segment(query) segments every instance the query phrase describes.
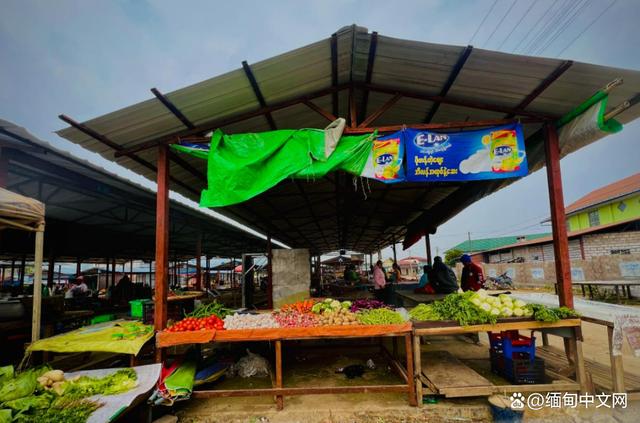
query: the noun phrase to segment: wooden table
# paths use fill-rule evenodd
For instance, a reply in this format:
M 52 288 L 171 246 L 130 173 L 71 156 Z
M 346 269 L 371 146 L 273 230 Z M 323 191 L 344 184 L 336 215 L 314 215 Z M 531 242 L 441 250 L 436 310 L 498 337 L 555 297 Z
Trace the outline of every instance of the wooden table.
M 516 318 L 514 319 L 502 319 L 493 325 L 488 324 L 467 326 L 460 326 L 455 322 L 415 322 L 413 331 L 416 397 L 420 407 L 422 403 L 423 389 L 421 375 L 422 371 L 421 340 L 423 336 L 452 335 L 458 335 L 483 332 L 496 332 L 512 330 L 524 330 L 541 331 L 544 335 L 551 334 L 559 336 L 568 341 L 576 371 L 576 381 L 566 378 L 560 383 L 528 385 L 505 385 L 495 386 L 487 391 L 485 386 L 481 391 L 474 387 L 468 389 L 457 388 L 456 396 L 471 396 L 495 393 L 577 391 L 586 392 L 586 376 L 584 362 L 582 354 L 582 340 L 580 319 L 566 319 L 553 323 L 547 323 Z
M 640 286 L 640 280 L 612 280 L 608 281 L 574 281 L 573 284 L 581 287 L 582 291 L 582 295 L 586 298 L 586 293 L 585 286 L 588 290 L 590 299 L 594 299 L 593 291 L 592 287 L 594 286 L 599 287 L 597 286 L 613 287 L 615 290 L 617 301 L 619 304 L 621 299 L 620 290 L 622 290 L 623 294 L 626 292 L 628 299 L 632 299 L 630 287 L 633 286 Z M 556 295 L 557 293 L 557 284 L 556 286 Z
M 278 411 L 284 408 L 284 395 L 336 394 L 341 393 L 407 392 L 410 406 L 417 406 L 415 394 L 411 323 L 398 325 L 323 326 L 308 328 L 287 328 L 209 331 L 179 332 L 175 333 L 159 332 L 156 337 L 157 348 L 186 344 L 214 342 L 246 342 L 269 341 L 274 342 L 275 356 L 275 380 L 272 388 L 220 390 L 193 390 L 192 398 L 256 396 L 275 396 Z M 369 385 L 326 387 L 304 387 L 288 388 L 283 386 L 282 367 L 282 341 L 328 339 L 379 338 L 405 338 L 406 368 L 381 344 L 381 352 L 390 362 L 392 368 L 401 376 L 405 383 L 392 385 Z

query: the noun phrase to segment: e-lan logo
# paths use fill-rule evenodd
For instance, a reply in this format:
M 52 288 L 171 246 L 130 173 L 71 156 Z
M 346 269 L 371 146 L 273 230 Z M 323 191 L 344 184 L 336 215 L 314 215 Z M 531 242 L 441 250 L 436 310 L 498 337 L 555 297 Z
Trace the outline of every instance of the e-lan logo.
M 509 146 L 499 146 L 494 149 L 494 156 L 498 156 L 499 157 L 504 156 L 508 156 L 512 154 L 512 148 Z
M 376 164 L 380 165 L 381 166 L 387 165 L 393 162 L 394 158 L 395 157 L 391 154 L 383 154 L 376 158 Z
M 450 137 L 446 134 L 440 134 L 425 132 L 420 132 L 414 137 L 413 144 L 424 154 L 432 154 L 445 151 L 451 147 Z

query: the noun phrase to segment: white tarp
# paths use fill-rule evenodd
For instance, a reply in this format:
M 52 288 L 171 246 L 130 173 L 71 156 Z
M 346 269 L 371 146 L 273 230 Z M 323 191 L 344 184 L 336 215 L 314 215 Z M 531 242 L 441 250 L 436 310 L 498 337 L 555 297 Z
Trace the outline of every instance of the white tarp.
M 633 307 L 574 298 L 574 308 L 581 316 L 599 320 L 613 324 L 613 355 L 621 355 L 622 346 L 625 336 L 633 350 L 636 357 L 640 357 L 640 347 L 638 334 L 640 334 L 640 309 Z M 511 294 L 511 295 L 528 303 L 535 303 L 544 305 L 550 307 L 559 307 L 559 299 L 557 295 L 542 293 L 516 293 Z
M 86 423 L 106 423 L 114 420 L 139 397 L 148 393 L 154 388 L 160 376 L 161 368 L 161 363 L 155 364 L 133 367 L 137 375 L 137 385 L 135 389 L 121 394 L 104 396 L 98 395 L 88 398 L 105 404 L 96 410 L 88 419 Z M 81 371 L 70 373 L 65 373 L 65 378 L 70 379 L 76 376 L 81 376 L 102 377 L 116 372 L 119 368 L 113 368 L 109 369 L 102 369 Z

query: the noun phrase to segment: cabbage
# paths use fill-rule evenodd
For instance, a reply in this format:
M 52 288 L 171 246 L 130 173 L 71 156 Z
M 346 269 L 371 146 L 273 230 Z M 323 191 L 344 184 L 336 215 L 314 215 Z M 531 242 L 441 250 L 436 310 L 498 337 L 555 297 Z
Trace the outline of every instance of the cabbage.
M 330 304 L 331 308 L 335 310 L 340 309 L 342 306 L 340 302 L 336 300 L 332 300 Z
M 473 304 L 479 307 L 481 306 L 482 302 L 479 298 L 475 297 L 477 298 L 472 298 L 471 301 Z
M 500 310 L 497 308 L 492 308 L 490 311 L 490 312 L 492 315 L 496 315 L 496 316 L 500 315 Z
M 490 304 L 486 303 L 482 303 L 480 306 L 481 309 L 487 312 L 490 312 L 492 308 Z
M 522 310 L 524 310 L 524 315 L 525 317 L 529 317 L 533 316 L 533 310 L 529 309 L 530 308 L 526 308 Z
M 523 308 L 526 304 L 525 302 L 519 299 L 517 299 L 514 301 L 514 305 L 519 308 Z
M 523 316 L 524 312 L 522 308 L 517 307 L 513 309 L 513 315 L 519 317 Z
M 482 289 L 478 289 L 480 290 L 476 291 L 476 295 L 482 298 L 486 298 L 488 295 L 486 291 L 487 290 Z
M 503 308 L 502 311 L 502 315 L 506 317 L 511 317 L 513 314 L 512 310 L 509 308 Z

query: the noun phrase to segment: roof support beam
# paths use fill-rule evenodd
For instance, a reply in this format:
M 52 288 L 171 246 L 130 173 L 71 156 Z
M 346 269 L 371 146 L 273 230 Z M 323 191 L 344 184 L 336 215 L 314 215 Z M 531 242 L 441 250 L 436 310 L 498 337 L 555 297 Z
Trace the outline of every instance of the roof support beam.
M 366 128 L 394 105 L 399 101 L 402 96 L 400 94 L 396 94 L 386 102 L 378 109 L 365 119 L 362 123 L 358 125 L 358 128 Z
M 335 115 L 327 111 L 316 105 L 316 104 L 309 100 L 304 100 L 303 103 L 304 104 L 312 110 L 316 112 L 331 122 L 335 121 L 337 118 Z
M 441 97 L 445 97 L 454 83 L 457 77 L 465 64 L 473 49 L 472 45 L 468 45 L 463 51 L 460 56 L 447 80 L 441 90 L 439 96 Z M 426 117 L 425 118 L 424 123 L 430 123 L 438 110 L 441 102 L 434 102 Z
M 233 124 L 245 120 L 289 107 L 320 97 L 348 88 L 350 84 L 346 84 L 338 86 L 322 89 L 301 97 L 288 100 L 265 107 L 229 118 L 219 119 L 198 125 L 194 128 L 162 136 L 156 139 L 143 142 L 130 148 L 125 148 L 115 153 L 116 157 L 124 156 L 153 148 L 161 144 L 169 144 L 174 143 L 177 137 L 181 138 L 199 135 L 211 130 Z
M 356 86 L 363 86 L 373 91 L 391 94 L 400 94 L 406 97 L 437 102 L 482 110 L 486 110 L 504 113 L 516 113 L 523 116 L 531 117 L 541 119 L 554 120 L 558 118 L 557 116 L 540 113 L 517 110 L 513 108 L 495 104 L 479 102 L 478 101 L 438 96 L 410 91 L 405 91 L 392 87 L 387 87 L 375 84 L 356 84 Z
M 505 118 L 512 118 L 519 113 L 517 112 L 523 110 L 541 94 L 563 74 L 572 66 L 573 62 L 574 61 L 568 60 L 562 63 L 534 89 L 521 103 L 516 106 L 514 113 L 510 113 L 505 116 Z
M 337 46 L 337 33 L 333 33 L 330 40 L 331 56 L 331 83 L 334 88 L 338 87 L 338 62 L 337 55 L 338 57 Z M 339 116 L 338 97 L 338 92 L 333 90 L 332 95 L 332 112 L 334 116 Z
M 193 129 L 195 125 L 165 96 L 156 88 L 151 88 L 151 91 L 158 100 L 177 118 L 183 123 L 183 125 L 190 129 Z
M 357 120 L 356 102 L 355 97 L 355 91 L 353 87 L 350 87 L 349 90 L 349 126 L 353 128 L 358 127 Z
M 513 119 L 494 119 L 490 120 L 453 122 L 441 123 L 392 125 L 376 127 L 367 127 L 345 128 L 344 133 L 347 134 L 357 134 L 370 133 L 375 131 L 382 132 L 394 132 L 402 129 L 403 126 L 410 127 L 414 129 L 430 129 L 434 130 L 441 129 L 455 129 L 479 127 L 502 125 L 517 122 Z M 545 119 L 526 118 L 518 120 L 523 123 L 542 123 L 546 121 Z
M 250 67 L 246 61 L 243 61 L 242 64 L 243 69 L 248 79 L 261 108 L 266 108 L 267 106 L 266 102 L 257 82 L 253 73 Z M 272 116 L 270 112 L 265 113 L 265 117 L 272 131 L 277 129 L 277 128 Z
M 372 82 L 372 76 L 375 59 L 377 48 L 378 37 L 378 33 L 374 31 L 371 35 L 370 45 L 369 47 L 367 67 L 365 81 L 368 84 Z M 364 90 L 363 97 L 363 101 L 361 107 L 359 118 L 360 121 L 364 119 L 366 115 L 367 111 L 369 92 L 368 90 Z
M 118 157 L 117 153 L 120 152 L 140 164 L 157 174 L 157 168 L 155 166 L 132 153 L 124 153 L 123 148 L 103 135 L 86 126 L 85 124 L 80 123 L 65 115 L 61 114 L 59 118 L 78 130 L 113 149 L 116 153 L 116 157 Z M 170 177 L 170 180 L 180 186 L 198 196 L 199 192 L 192 187 L 174 178 Z

